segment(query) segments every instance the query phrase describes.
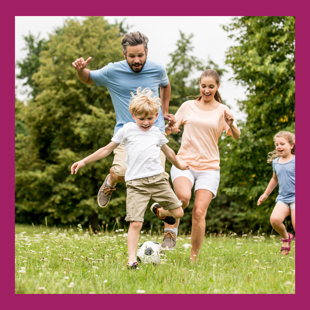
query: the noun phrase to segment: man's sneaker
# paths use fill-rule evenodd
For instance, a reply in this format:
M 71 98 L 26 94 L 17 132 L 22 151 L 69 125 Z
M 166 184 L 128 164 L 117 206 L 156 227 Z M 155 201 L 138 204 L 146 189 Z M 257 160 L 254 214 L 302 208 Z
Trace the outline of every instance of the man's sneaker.
M 128 261 L 126 266 L 127 266 L 128 269 L 139 269 L 138 264 L 138 262 L 130 262 Z
M 175 248 L 176 244 L 176 238 L 177 238 L 175 234 L 171 231 L 167 231 L 164 235 L 163 241 L 161 245 L 162 249 L 165 250 L 171 250 Z
M 171 225 L 175 224 L 176 220 L 175 218 L 171 216 L 167 216 L 161 217 L 159 215 L 159 209 L 163 208 L 157 203 L 155 203 L 150 207 L 152 208 L 150 208 L 153 213 L 159 218 L 161 219 L 166 223 L 170 225 Z
M 106 207 L 109 201 L 112 194 L 116 189 L 115 187 L 112 187 L 106 184 L 110 174 L 108 174 L 104 182 L 100 188 L 97 197 L 98 205 L 103 208 Z

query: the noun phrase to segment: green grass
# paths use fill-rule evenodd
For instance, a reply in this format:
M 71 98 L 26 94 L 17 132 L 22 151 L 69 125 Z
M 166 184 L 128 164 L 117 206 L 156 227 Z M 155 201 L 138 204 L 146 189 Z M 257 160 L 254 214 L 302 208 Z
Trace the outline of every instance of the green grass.
M 168 252 L 162 256 L 161 265 L 141 264 L 139 270 L 129 270 L 125 267 L 127 260 L 127 252 L 126 237 L 123 231 L 95 235 L 87 232 L 74 229 L 62 230 L 64 229 L 16 225 L 16 251 L 15 271 L 16 281 L 15 290 L 17 294 L 88 294 L 92 293 L 101 294 L 135 294 L 142 290 L 147 294 L 262 294 L 295 293 L 295 241 L 291 245 L 291 253 L 285 257 L 279 253 L 281 245 L 279 236 L 251 235 L 238 236 L 232 233 L 216 237 L 207 234 L 202 246 L 197 263 L 189 263 L 190 248 L 185 250 L 184 243 L 190 244 L 190 236 L 180 235 L 178 239 L 176 250 Z M 143 234 L 140 237 L 140 243 L 149 240 L 161 242 L 163 236 Z

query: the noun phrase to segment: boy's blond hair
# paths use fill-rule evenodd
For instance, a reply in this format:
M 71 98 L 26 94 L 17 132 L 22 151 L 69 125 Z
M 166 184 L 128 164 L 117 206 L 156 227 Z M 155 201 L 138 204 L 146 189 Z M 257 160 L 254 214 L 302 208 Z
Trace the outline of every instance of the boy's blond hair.
M 136 96 L 135 94 L 131 92 L 132 97 L 131 98 L 131 102 L 129 106 L 129 111 L 134 115 L 142 115 L 142 113 L 146 117 L 149 115 L 153 115 L 157 114 L 159 110 L 159 106 L 161 106 L 160 99 L 154 95 L 152 91 L 148 88 L 146 88 L 141 91 L 141 87 L 139 87 L 136 92 Z
M 291 152 L 294 156 L 295 152 L 295 134 L 292 133 L 287 131 L 281 131 L 275 135 L 273 140 L 276 141 L 276 138 L 285 138 L 290 145 L 294 145 L 294 146 L 291 151 Z M 280 156 L 280 155 L 276 150 L 273 151 L 268 153 L 268 156 L 267 163 L 271 163 L 274 159 Z

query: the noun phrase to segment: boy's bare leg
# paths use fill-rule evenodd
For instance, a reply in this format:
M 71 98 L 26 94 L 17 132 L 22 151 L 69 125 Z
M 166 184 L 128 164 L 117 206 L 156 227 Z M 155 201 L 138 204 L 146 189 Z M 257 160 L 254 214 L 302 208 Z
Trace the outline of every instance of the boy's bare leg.
M 137 261 L 136 254 L 137 249 L 139 240 L 139 236 L 143 223 L 141 222 L 130 222 L 129 230 L 128 233 L 127 238 L 127 242 L 129 258 L 129 262 L 135 262 Z

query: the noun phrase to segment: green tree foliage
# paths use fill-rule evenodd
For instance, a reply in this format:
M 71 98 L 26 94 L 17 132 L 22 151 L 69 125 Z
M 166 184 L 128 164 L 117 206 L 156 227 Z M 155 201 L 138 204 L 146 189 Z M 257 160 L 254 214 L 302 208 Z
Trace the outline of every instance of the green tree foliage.
M 67 224 L 78 222 L 84 223 L 91 220 L 98 230 L 98 218 L 99 208 L 96 200 L 97 192 L 110 168 L 113 156 L 91 164 L 82 169 L 77 175 L 70 175 L 70 168 L 71 164 L 110 142 L 115 124 L 115 118 L 114 111 L 110 97 L 106 88 L 93 85 L 84 85 L 78 80 L 75 70 L 71 64 L 78 57 L 93 57 L 88 67 L 92 70 L 101 68 L 111 62 L 119 61 L 123 59 L 120 43 L 121 39 L 118 25 L 111 25 L 101 17 L 89 17 L 81 22 L 76 20 L 67 20 L 64 26 L 51 36 L 39 53 L 33 52 L 40 49 L 38 41 L 36 47 L 29 49 L 30 57 L 37 66 L 37 59 L 31 54 L 40 55 L 37 72 L 27 79 L 33 82 L 36 88 L 36 95 L 23 109 L 23 118 L 29 135 L 17 143 L 16 188 L 16 204 L 28 214 L 32 214 L 43 217 L 48 215 L 50 223 L 55 220 Z M 99 219 L 110 219 L 113 213 L 113 219 L 125 215 L 125 185 L 120 184 L 119 188 L 108 208 L 104 210 L 100 209 Z M 26 161 L 26 155 L 19 155 L 23 147 L 30 158 L 28 166 L 22 163 Z M 17 121 L 20 114 L 17 112 Z M 26 63 L 31 61 L 27 58 Z
M 257 200 L 264 191 L 272 175 L 272 166 L 266 162 L 268 153 L 274 149 L 273 136 L 278 132 L 284 129 L 295 133 L 295 18 L 290 16 L 269 16 L 267 17 L 240 17 L 234 18 L 232 23 L 224 28 L 236 42 L 235 46 L 230 47 L 226 54 L 226 63 L 231 66 L 235 74 L 235 80 L 247 88 L 247 99 L 239 103 L 240 110 L 247 114 L 247 120 L 238 124 L 242 128 L 241 137 L 238 141 L 225 139 L 226 143 L 225 154 L 222 159 L 223 183 L 225 193 L 229 195 L 229 199 L 234 206 L 244 213 L 250 212 L 256 221 L 248 221 L 248 227 L 257 228 L 259 222 L 271 229 L 266 223 L 278 192 L 278 187 L 258 209 L 256 205 Z M 240 225 L 247 225 L 245 221 L 240 221 Z
M 64 27 L 57 29 L 47 41 L 29 36 L 27 40 L 28 56 L 16 65 L 22 69 L 19 78 L 27 78 L 26 82 L 32 89 L 32 99 L 25 105 L 16 100 L 16 222 L 42 222 L 46 216 L 49 224 L 93 224 L 98 230 L 102 220 L 111 227 L 125 216 L 125 203 L 126 189 L 124 183 L 120 183 L 108 207 L 103 209 L 98 208 L 96 198 L 97 192 L 112 164 L 113 156 L 86 166 L 76 175 L 70 175 L 70 165 L 110 142 L 115 124 L 114 110 L 107 88 L 81 84 L 71 63 L 77 58 L 93 56 L 88 69 L 99 69 L 111 62 L 122 60 L 121 37 L 128 29 L 123 22 L 110 24 L 101 17 L 87 17 L 83 21 L 67 20 Z M 208 231 L 232 230 L 238 232 L 258 229 L 261 225 L 264 230 L 272 229 L 267 223 L 277 190 L 260 208 L 256 208 L 256 201 L 267 185 L 273 170 L 266 162 L 267 153 L 274 149 L 272 136 L 280 130 L 294 130 L 295 92 L 294 17 L 243 17 L 234 19 L 225 29 L 232 34 L 237 44 L 227 51 L 227 63 L 234 69 L 236 81 L 247 87 L 248 98 L 240 103 L 240 109 L 248 115 L 246 122 L 240 122 L 241 138 L 237 141 L 223 134 L 219 142 L 221 158 L 221 182 L 217 198 L 211 202 L 206 221 Z M 176 44 L 176 50 L 170 54 L 171 62 L 167 68 L 172 90 L 170 112 L 174 114 L 182 103 L 199 93 L 198 78 L 203 70 L 213 68 L 222 75 L 226 72 L 209 59 L 206 63 L 193 56 L 192 35 L 187 36 L 180 31 L 180 37 Z M 162 232 L 163 225 L 147 210 L 144 228 Z M 187 233 L 191 228 L 191 212 L 195 195 L 192 199 L 179 228 Z M 177 153 L 181 140 L 181 132 L 177 135 L 169 136 L 169 144 Z M 170 163 L 166 161 L 166 170 L 170 171 Z
M 40 34 L 36 37 L 31 34 L 27 36 L 22 36 L 26 44 L 25 48 L 23 50 L 27 50 L 27 57 L 22 61 L 15 64 L 20 70 L 20 74 L 16 77 L 20 79 L 26 79 L 22 86 L 28 86 L 32 89 L 30 95 L 34 98 L 38 93 L 38 89 L 37 91 L 38 86 L 32 78 L 33 74 L 38 71 L 40 64 L 40 52 L 47 49 L 47 41 L 44 39 L 39 40 Z

